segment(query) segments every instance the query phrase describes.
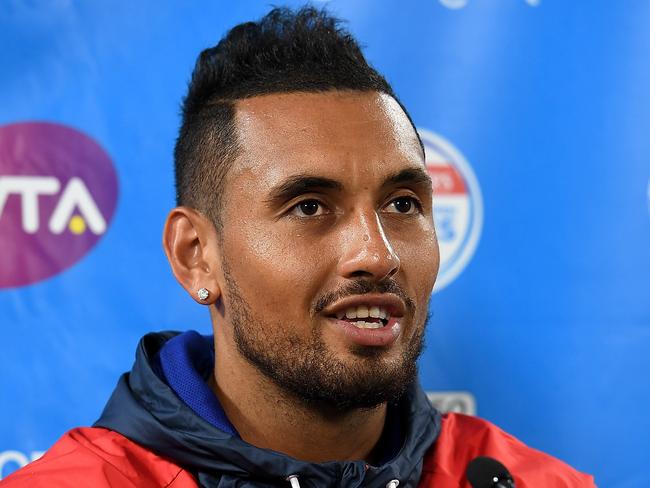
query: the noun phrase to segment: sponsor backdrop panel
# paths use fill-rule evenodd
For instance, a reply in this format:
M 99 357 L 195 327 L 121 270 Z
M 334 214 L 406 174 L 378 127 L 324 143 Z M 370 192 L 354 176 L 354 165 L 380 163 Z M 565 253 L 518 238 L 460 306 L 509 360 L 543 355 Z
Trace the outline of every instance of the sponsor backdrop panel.
M 420 364 L 422 382 L 437 406 L 485 416 L 525 441 L 595 475 L 600 487 L 650 487 L 646 466 L 650 446 L 649 386 L 650 350 L 650 32 L 647 28 L 650 6 L 647 2 L 553 2 L 549 0 L 433 0 L 368 2 L 335 0 L 321 3 L 348 20 L 350 28 L 366 46 L 370 61 L 387 75 L 421 129 L 436 202 L 436 222 L 442 253 L 441 271 L 432 300 L 426 350 Z M 160 246 L 160 230 L 173 200 L 173 145 L 178 125 L 179 104 L 198 51 L 215 43 L 229 25 L 263 15 L 268 2 L 8 2 L 0 3 L 0 225 L 0 321 L 3 343 L 0 355 L 0 477 L 37 457 L 68 428 L 94 422 L 121 372 L 129 368 L 137 340 L 146 331 L 168 329 L 210 330 L 207 312 L 184 295 L 171 276 Z

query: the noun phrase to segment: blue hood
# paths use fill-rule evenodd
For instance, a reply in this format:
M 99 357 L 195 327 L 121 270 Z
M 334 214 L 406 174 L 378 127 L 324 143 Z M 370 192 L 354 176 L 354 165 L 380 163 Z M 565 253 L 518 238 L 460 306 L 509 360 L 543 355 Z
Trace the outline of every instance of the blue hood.
M 150 333 L 141 339 L 136 352 L 136 360 L 131 372 L 122 375 L 100 418 L 94 425 L 115 431 L 161 456 L 172 460 L 196 476 L 202 486 L 207 488 L 244 487 L 290 487 L 287 476 L 296 475 L 302 488 L 349 487 L 384 487 L 392 480 L 399 480 L 399 487 L 415 487 L 420 477 L 424 454 L 432 445 L 439 434 L 441 422 L 440 415 L 431 405 L 419 385 L 414 384 L 392 412 L 400 412 L 404 419 L 403 433 L 405 438 L 398 454 L 393 459 L 378 467 L 370 466 L 363 461 L 328 462 L 319 464 L 304 462 L 271 450 L 258 448 L 216 427 L 198 415 L 176 395 L 172 389 L 155 373 L 152 361 L 166 341 L 178 334 L 177 332 Z

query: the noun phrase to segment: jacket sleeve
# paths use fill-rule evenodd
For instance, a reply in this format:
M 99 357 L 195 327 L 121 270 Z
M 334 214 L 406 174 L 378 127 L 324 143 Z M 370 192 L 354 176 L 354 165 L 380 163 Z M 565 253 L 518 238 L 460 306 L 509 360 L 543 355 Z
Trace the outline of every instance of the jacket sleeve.
M 115 432 L 100 428 L 78 428 L 68 432 L 47 451 L 44 456 L 12 474 L 0 482 L 0 488 L 76 488 L 83 486 L 98 488 L 120 487 L 129 488 L 197 488 L 197 484 L 192 475 L 175 464 L 158 456 Z
M 529 447 L 489 422 L 478 418 L 459 414 L 448 414 L 443 416 L 441 433 L 436 441 L 425 457 L 420 487 L 451 488 L 471 488 L 465 476 L 465 471 L 469 462 L 479 456 L 488 456 L 496 459 L 506 466 L 514 478 L 517 488 L 595 488 L 593 477 L 578 471 L 558 459 Z

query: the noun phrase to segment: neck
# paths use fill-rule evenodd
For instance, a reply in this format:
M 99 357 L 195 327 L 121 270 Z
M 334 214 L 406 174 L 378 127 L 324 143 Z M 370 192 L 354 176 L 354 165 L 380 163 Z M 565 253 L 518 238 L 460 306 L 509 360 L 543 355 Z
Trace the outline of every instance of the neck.
M 217 396 L 228 418 L 244 441 L 255 446 L 280 452 L 297 459 L 309 462 L 364 460 L 372 465 L 375 460 L 374 451 L 382 434 L 386 416 L 386 403 L 372 409 L 358 409 L 342 412 L 322 409 L 308 405 L 283 391 L 232 348 L 229 349 L 228 338 L 219 336 L 215 332 L 215 372 L 209 384 Z

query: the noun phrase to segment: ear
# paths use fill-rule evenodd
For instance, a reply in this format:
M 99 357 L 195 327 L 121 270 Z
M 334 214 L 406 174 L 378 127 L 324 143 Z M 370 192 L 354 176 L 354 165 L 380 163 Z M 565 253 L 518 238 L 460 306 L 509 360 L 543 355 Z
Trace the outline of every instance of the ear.
M 219 244 L 214 224 L 206 217 L 194 209 L 187 207 L 177 207 L 170 212 L 165 223 L 163 234 L 163 246 L 174 275 L 178 281 L 194 300 L 201 304 L 211 305 L 217 302 L 221 296 L 221 264 Z M 203 288 L 208 289 L 209 295 L 205 300 L 201 300 L 196 293 Z

